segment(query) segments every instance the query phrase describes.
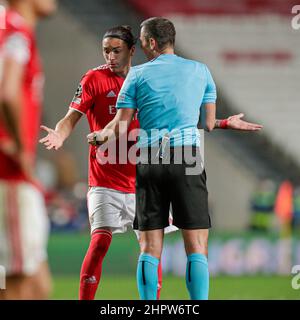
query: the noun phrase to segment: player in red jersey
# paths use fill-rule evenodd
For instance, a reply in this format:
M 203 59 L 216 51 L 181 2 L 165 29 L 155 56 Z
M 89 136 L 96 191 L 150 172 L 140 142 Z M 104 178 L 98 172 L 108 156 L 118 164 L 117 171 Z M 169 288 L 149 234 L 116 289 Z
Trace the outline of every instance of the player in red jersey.
M 51 285 L 50 274 L 48 269 L 46 248 L 48 231 L 48 222 L 43 197 L 37 186 L 33 173 L 40 122 L 43 76 L 38 49 L 36 45 L 35 34 L 35 28 L 38 20 L 52 13 L 56 8 L 56 0 L 10 0 L 5 16 L 4 27 L 0 32 L 0 158 L 0 265 L 5 267 L 7 275 L 6 290 L 0 290 L 0 299 L 43 299 L 48 297 Z
M 88 206 L 91 229 L 91 241 L 82 266 L 80 277 L 79 299 L 89 300 L 94 298 L 101 276 L 102 262 L 108 250 L 114 233 L 122 233 L 132 227 L 135 214 L 135 165 L 126 158 L 124 162 L 120 161 L 118 152 L 119 145 L 116 149 L 116 163 L 99 164 L 99 155 L 98 147 L 90 146 L 89 157 L 89 179 Z M 81 117 L 85 114 L 89 123 L 91 132 L 104 128 L 114 117 L 116 113 L 115 105 L 118 94 L 131 65 L 131 60 L 134 53 L 136 40 L 128 26 L 118 26 L 107 31 L 103 38 L 103 53 L 106 64 L 88 71 L 81 80 L 67 114 L 57 124 L 55 130 L 42 126 L 49 134 L 39 141 L 49 149 L 59 149 L 70 134 Z M 130 131 L 138 128 L 138 122 L 135 118 L 130 127 Z M 128 149 L 135 143 L 128 141 Z M 171 226 L 166 231 L 170 231 L 175 228 Z M 139 239 L 141 244 L 144 239 Z M 161 269 L 159 272 L 161 278 Z M 158 295 L 160 291 L 159 286 Z

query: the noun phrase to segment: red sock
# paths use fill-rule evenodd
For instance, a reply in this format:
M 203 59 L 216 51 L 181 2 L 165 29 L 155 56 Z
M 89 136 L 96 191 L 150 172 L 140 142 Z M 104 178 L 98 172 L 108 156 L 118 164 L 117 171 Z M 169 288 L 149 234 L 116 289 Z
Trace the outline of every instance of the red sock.
M 102 269 L 102 262 L 107 252 L 110 245 L 112 239 L 112 235 L 111 231 L 99 229 L 97 229 L 92 233 L 89 247 L 82 264 L 80 275 L 79 300 L 93 300 L 100 281 Z
M 157 300 L 161 299 L 160 298 L 160 293 L 162 286 L 162 265 L 160 260 L 158 267 L 158 281 L 157 296 Z

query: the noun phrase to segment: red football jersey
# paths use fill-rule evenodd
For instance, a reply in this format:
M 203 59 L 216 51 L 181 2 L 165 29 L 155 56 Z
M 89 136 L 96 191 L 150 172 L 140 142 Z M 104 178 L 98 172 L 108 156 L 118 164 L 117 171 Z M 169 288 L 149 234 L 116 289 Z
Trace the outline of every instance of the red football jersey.
M 39 131 L 41 111 L 41 101 L 44 78 L 41 66 L 40 59 L 36 43 L 34 31 L 29 27 L 21 16 L 16 12 L 11 10 L 7 12 L 5 20 L 5 28 L 0 31 L 0 65 L 5 57 L 9 57 L 24 65 L 24 73 L 22 86 L 20 118 L 21 137 L 24 148 L 32 160 L 32 164 L 34 164 L 37 143 Z M 14 161 L 12 157 L 5 153 L 5 145 L 10 143 L 11 137 L 0 116 L 0 179 L 19 180 L 24 180 L 25 178 L 19 165 Z
M 125 79 L 117 75 L 110 70 L 106 64 L 101 66 L 89 71 L 82 78 L 76 93 L 70 107 L 82 113 L 86 114 L 89 124 L 91 132 L 103 129 L 114 117 L 117 111 L 115 106 L 119 92 Z M 116 142 L 116 149 L 109 149 L 109 154 L 110 158 L 116 160 L 114 163 L 101 163 L 101 154 L 97 146 L 90 146 L 89 157 L 89 185 L 109 188 L 120 191 L 130 193 L 135 193 L 135 179 L 136 177 L 135 164 L 129 161 L 119 150 L 121 144 L 127 141 L 126 135 L 125 140 Z M 138 120 L 135 118 L 131 123 L 128 132 L 139 127 Z M 128 141 L 127 143 L 126 154 L 129 149 L 133 147 L 136 141 Z M 103 153 L 106 158 L 108 156 L 108 149 Z M 115 151 L 115 158 L 111 155 L 111 151 Z

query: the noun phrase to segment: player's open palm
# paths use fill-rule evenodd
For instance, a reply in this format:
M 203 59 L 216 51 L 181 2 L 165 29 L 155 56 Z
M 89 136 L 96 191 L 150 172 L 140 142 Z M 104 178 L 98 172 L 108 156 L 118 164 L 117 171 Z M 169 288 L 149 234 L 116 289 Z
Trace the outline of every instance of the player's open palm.
M 49 150 L 53 149 L 58 150 L 63 144 L 63 139 L 58 132 L 52 129 L 42 125 L 40 128 L 44 130 L 48 133 L 47 136 L 39 140 L 40 143 L 44 144 L 45 148 Z
M 241 119 L 244 115 L 243 113 L 239 113 L 241 114 L 230 116 L 227 120 L 227 127 L 230 129 L 248 131 L 257 131 L 262 129 L 264 127 L 261 125 L 257 124 L 248 122 Z

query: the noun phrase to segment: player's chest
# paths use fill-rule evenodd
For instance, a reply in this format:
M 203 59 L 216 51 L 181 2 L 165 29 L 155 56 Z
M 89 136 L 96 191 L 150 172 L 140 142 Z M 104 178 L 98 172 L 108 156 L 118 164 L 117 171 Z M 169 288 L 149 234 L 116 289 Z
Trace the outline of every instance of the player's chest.
M 122 85 L 123 84 L 123 80 L 121 81 L 111 81 L 107 83 L 102 84 L 98 94 L 95 100 L 94 108 L 94 112 L 96 116 L 107 118 L 113 118 L 115 115 L 117 111 L 116 106 L 117 99 Z

